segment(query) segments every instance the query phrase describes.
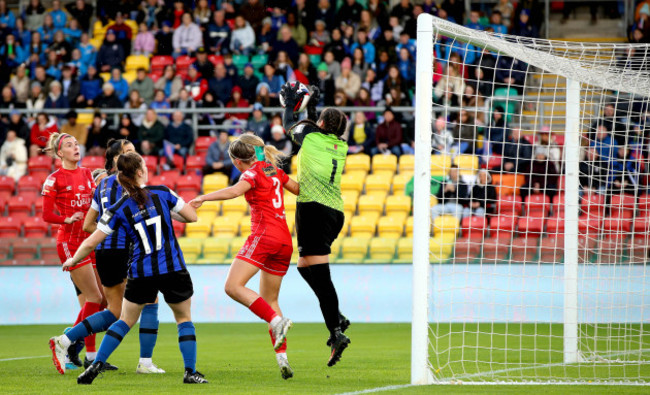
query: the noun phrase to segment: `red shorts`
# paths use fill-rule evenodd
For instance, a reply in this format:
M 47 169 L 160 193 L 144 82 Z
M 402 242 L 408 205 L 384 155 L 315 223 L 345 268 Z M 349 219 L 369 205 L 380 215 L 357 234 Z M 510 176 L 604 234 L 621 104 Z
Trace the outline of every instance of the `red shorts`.
M 58 242 L 57 247 L 57 251 L 62 264 L 68 259 L 73 257 L 80 245 L 80 244 L 69 242 Z M 95 256 L 94 251 L 91 254 L 69 270 L 70 271 L 77 269 L 85 265 L 90 264 L 95 265 Z
M 268 273 L 281 276 L 284 276 L 287 272 L 293 251 L 293 244 L 285 244 L 267 236 L 257 235 L 250 235 L 240 250 L 235 258 L 245 261 L 259 268 Z

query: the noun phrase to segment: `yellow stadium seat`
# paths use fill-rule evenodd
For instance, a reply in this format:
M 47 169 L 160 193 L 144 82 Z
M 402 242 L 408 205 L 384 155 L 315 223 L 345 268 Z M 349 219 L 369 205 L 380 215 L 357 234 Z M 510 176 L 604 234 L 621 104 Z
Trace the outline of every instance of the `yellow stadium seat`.
M 292 244 L 293 250 L 290 263 L 295 264 L 299 263 L 298 262 L 299 256 L 299 252 L 298 247 L 297 240 L 294 236 L 294 238 L 292 238 Z
M 222 209 L 224 216 L 232 212 L 245 214 L 248 210 L 248 205 L 246 201 L 244 196 L 241 196 L 234 199 L 227 200 L 223 201 L 222 205 Z
M 204 240 L 203 247 L 203 259 L 201 259 L 200 263 L 212 263 L 214 264 L 221 263 L 229 256 L 231 238 L 225 237 L 212 237 Z
M 356 212 L 359 196 L 359 191 L 347 190 L 342 192 L 342 196 L 344 204 L 344 212 L 352 212 L 352 213 Z
M 137 72 L 132 70 L 126 72 L 122 75 L 125 80 L 130 84 L 137 78 Z
M 371 239 L 369 249 L 369 258 L 364 262 L 371 263 L 390 263 L 395 255 L 397 243 L 398 240 L 395 238 L 382 238 L 380 237 Z
M 231 213 L 226 216 L 219 216 L 215 218 L 212 224 L 213 228 L 213 237 L 234 237 L 239 231 L 239 222 L 243 216 L 243 213 Z
M 197 238 L 182 237 L 178 241 L 184 257 L 186 262 L 190 263 L 194 263 L 201 254 L 202 247 L 203 243 L 203 238 Z
M 293 174 L 297 174 L 297 169 L 298 169 L 297 165 L 298 161 L 298 155 L 291 157 L 291 173 Z
M 379 170 L 374 172 L 373 171 L 373 175 L 384 177 L 391 180 L 395 174 L 395 172 L 394 171 L 386 170 Z
M 438 200 L 437 197 L 433 196 L 430 196 L 430 207 L 432 207 L 438 204 Z
M 92 122 L 94 117 L 94 113 L 78 113 L 77 118 L 77 123 L 84 125 L 90 125 Z
M 102 36 L 100 37 L 94 37 L 90 39 L 89 38 L 89 43 L 97 50 L 99 50 L 103 42 L 104 37 Z
M 385 198 L 384 200 L 381 196 L 375 195 L 364 195 L 359 198 L 358 209 L 360 214 L 364 214 L 368 212 L 375 212 L 381 214 L 384 209 Z
M 431 155 L 431 176 L 445 176 L 447 175 L 452 163 L 451 157 L 447 155 Z
M 104 82 L 108 82 L 111 78 L 111 73 L 107 72 L 102 72 L 104 73 L 100 73 L 100 77 L 102 78 Z
M 98 20 L 94 23 L 93 28 L 93 36 L 101 35 L 105 35 L 108 26 L 112 25 L 114 21 L 113 20 L 109 20 L 107 24 L 104 24 L 100 21 Z
M 379 237 L 384 238 L 392 238 L 396 239 L 401 237 L 404 231 L 405 217 L 395 216 L 384 216 L 379 218 L 377 228 Z
M 479 169 L 479 160 L 478 156 L 474 155 L 469 155 L 463 154 L 455 157 L 454 162 L 458 167 L 461 175 L 475 175 Z
M 246 237 L 234 237 L 230 239 L 230 252 L 231 262 L 235 257 L 239 252 L 244 245 L 246 241 Z
M 366 176 L 367 178 L 368 172 L 364 170 L 352 170 L 345 173 L 347 176 L 360 178 L 364 180 L 365 180 Z
M 364 238 L 370 238 L 374 236 L 377 224 L 377 219 L 373 216 L 366 216 L 360 215 L 352 217 L 350 224 L 350 233 L 351 237 Z
M 367 254 L 370 238 L 363 238 L 347 237 L 342 241 L 341 254 L 341 258 L 339 261 L 342 263 L 348 263 L 352 264 L 357 263 L 362 263 Z
M 185 233 L 187 237 L 196 238 L 205 238 L 209 236 L 211 232 L 212 228 L 212 222 L 214 218 L 214 213 L 205 213 L 205 215 L 199 216 L 198 221 L 193 223 L 188 223 L 186 227 Z
M 429 257 L 431 262 L 439 262 L 447 260 L 451 256 L 454 244 L 454 240 L 447 237 L 436 236 L 438 237 L 431 238 L 429 244 L 429 251 L 430 255 Z
M 342 241 L 345 239 L 342 237 L 337 237 L 339 238 L 335 239 L 331 246 L 331 252 L 329 256 L 330 262 L 332 263 L 336 262 L 339 258 L 342 244 Z
M 413 246 L 413 240 L 410 236 L 405 238 L 400 238 L 397 243 L 397 259 L 401 261 L 398 263 L 408 263 L 412 262 Z
M 413 173 L 415 163 L 414 159 L 414 155 L 401 155 L 399 159 L 399 172 L 402 173 L 409 172 Z
M 434 236 L 438 236 L 444 234 L 451 234 L 456 235 L 459 229 L 459 220 L 455 216 L 449 215 L 443 215 L 436 218 L 433 222 L 433 230 Z
M 222 201 L 207 201 L 202 204 L 202 205 L 197 211 L 197 212 L 199 216 L 200 217 L 207 213 L 211 213 L 213 219 L 221 210 Z
M 356 191 L 360 193 L 364 186 L 365 181 L 365 177 L 363 177 L 359 174 L 343 174 L 341 177 L 341 189 L 345 191 L 349 190 Z
M 295 212 L 294 215 L 288 216 L 286 216 L 286 220 L 289 231 L 292 234 L 294 234 L 295 220 Z
M 404 195 L 393 195 L 387 197 L 385 207 L 387 216 L 394 212 L 405 213 L 410 213 L 411 209 L 411 197 Z
M 370 156 L 363 154 L 357 154 L 355 155 L 349 155 L 346 160 L 345 169 L 346 173 L 350 171 L 361 170 L 368 172 L 370 171 Z
M 398 174 L 393 177 L 392 184 L 392 190 L 394 195 L 400 194 L 404 194 L 405 189 L 406 185 L 413 177 L 413 172 L 403 172 Z
M 393 179 L 382 175 L 372 174 L 366 178 L 365 183 L 365 189 L 367 194 L 370 194 L 371 191 L 380 191 L 388 193 L 391 187 L 392 180 Z
M 145 68 L 148 72 L 150 62 L 148 57 L 144 55 L 131 55 L 126 58 L 126 64 L 125 69 L 128 73 L 128 71 L 135 71 L 139 68 Z
M 296 210 L 296 204 L 297 196 L 291 193 L 284 192 L 284 203 L 285 211 L 295 212 Z
M 203 193 L 205 194 L 217 191 L 224 188 L 228 186 L 228 181 L 229 181 L 228 177 L 224 174 L 216 173 L 218 174 L 214 174 L 206 175 L 203 179 Z
M 406 236 L 412 238 L 413 234 L 413 216 L 409 216 L 408 218 L 407 216 L 405 228 Z
M 380 172 L 387 171 L 393 173 L 397 170 L 397 156 L 393 155 L 375 155 L 372 159 L 372 168 L 373 174 Z
M 366 195 L 370 195 L 374 196 L 383 201 L 385 201 L 387 197 L 389 192 L 384 190 L 371 190 L 366 193 Z
M 240 236 L 242 237 L 246 237 L 250 236 L 251 232 L 251 216 L 245 216 L 240 219 L 239 223 L 240 229 Z
M 126 19 L 123 23 L 130 27 L 132 31 L 132 36 L 134 40 L 139 30 L 138 23 L 134 20 L 130 19 Z
M 352 214 L 346 213 L 345 212 L 344 219 L 344 223 L 340 233 L 339 234 L 338 238 L 347 237 L 348 233 L 349 233 L 350 223 L 353 216 Z

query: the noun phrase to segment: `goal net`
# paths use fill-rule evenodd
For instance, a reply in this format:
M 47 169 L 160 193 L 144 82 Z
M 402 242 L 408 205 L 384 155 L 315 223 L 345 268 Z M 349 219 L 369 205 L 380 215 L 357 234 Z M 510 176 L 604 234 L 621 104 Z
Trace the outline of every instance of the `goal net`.
M 412 383 L 650 383 L 650 282 L 647 275 L 650 232 L 650 66 L 647 45 L 609 44 L 549 41 L 472 30 L 426 14 L 418 19 L 417 59 L 414 225 Z

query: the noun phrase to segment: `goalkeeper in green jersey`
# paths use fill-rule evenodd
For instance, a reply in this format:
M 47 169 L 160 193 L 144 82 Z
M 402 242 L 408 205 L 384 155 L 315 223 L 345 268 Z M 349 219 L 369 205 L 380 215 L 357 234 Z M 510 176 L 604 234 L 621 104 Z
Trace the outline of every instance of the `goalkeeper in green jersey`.
M 298 182 L 300 186 L 300 192 L 297 198 L 296 216 L 295 220 L 299 252 L 298 271 L 312 289 L 319 300 L 322 313 L 330 335 L 326 344 L 332 348 L 327 366 L 332 366 L 339 361 L 342 353 L 351 341 L 344 333 L 350 323 L 339 311 L 338 297 L 332 281 L 329 266 L 329 255 L 331 251 L 331 245 L 340 233 L 344 223 L 343 202 L 341 194 L 341 177 L 345 164 L 348 147 L 347 143 L 343 138 L 348 126 L 348 120 L 343 112 L 335 108 L 325 108 L 318 118 L 315 107 L 318 102 L 319 90 L 315 87 L 310 87 L 311 95 L 307 110 L 307 119 L 297 122 L 298 114 L 294 114 L 295 105 L 301 98 L 297 83 L 293 87 L 287 82 L 280 91 L 286 106 L 283 118 L 284 126 L 294 142 L 300 146 L 298 157 Z

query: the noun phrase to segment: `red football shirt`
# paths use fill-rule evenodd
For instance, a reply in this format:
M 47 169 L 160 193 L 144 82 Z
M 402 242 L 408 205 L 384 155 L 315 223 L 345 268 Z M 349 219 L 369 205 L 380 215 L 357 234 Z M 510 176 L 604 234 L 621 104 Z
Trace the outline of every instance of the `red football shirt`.
M 250 205 L 251 217 L 251 227 L 252 235 L 270 237 L 289 245 L 292 245 L 291 235 L 288 228 L 285 214 L 283 196 L 284 186 L 290 179 L 283 170 L 275 168 L 269 163 L 258 161 L 242 174 L 240 180 L 248 182 L 252 188 L 245 194 L 245 198 Z
M 96 187 L 89 169 L 83 167 L 79 167 L 74 170 L 69 170 L 61 168 L 48 176 L 43 186 L 42 195 L 53 197 L 55 201 L 56 208 L 63 217 L 69 217 L 78 212 L 82 212 L 86 214 L 91 205 L 93 194 Z M 58 242 L 80 243 L 90 235 L 83 231 L 83 219 L 71 224 L 63 224 L 59 227 L 57 237 Z

